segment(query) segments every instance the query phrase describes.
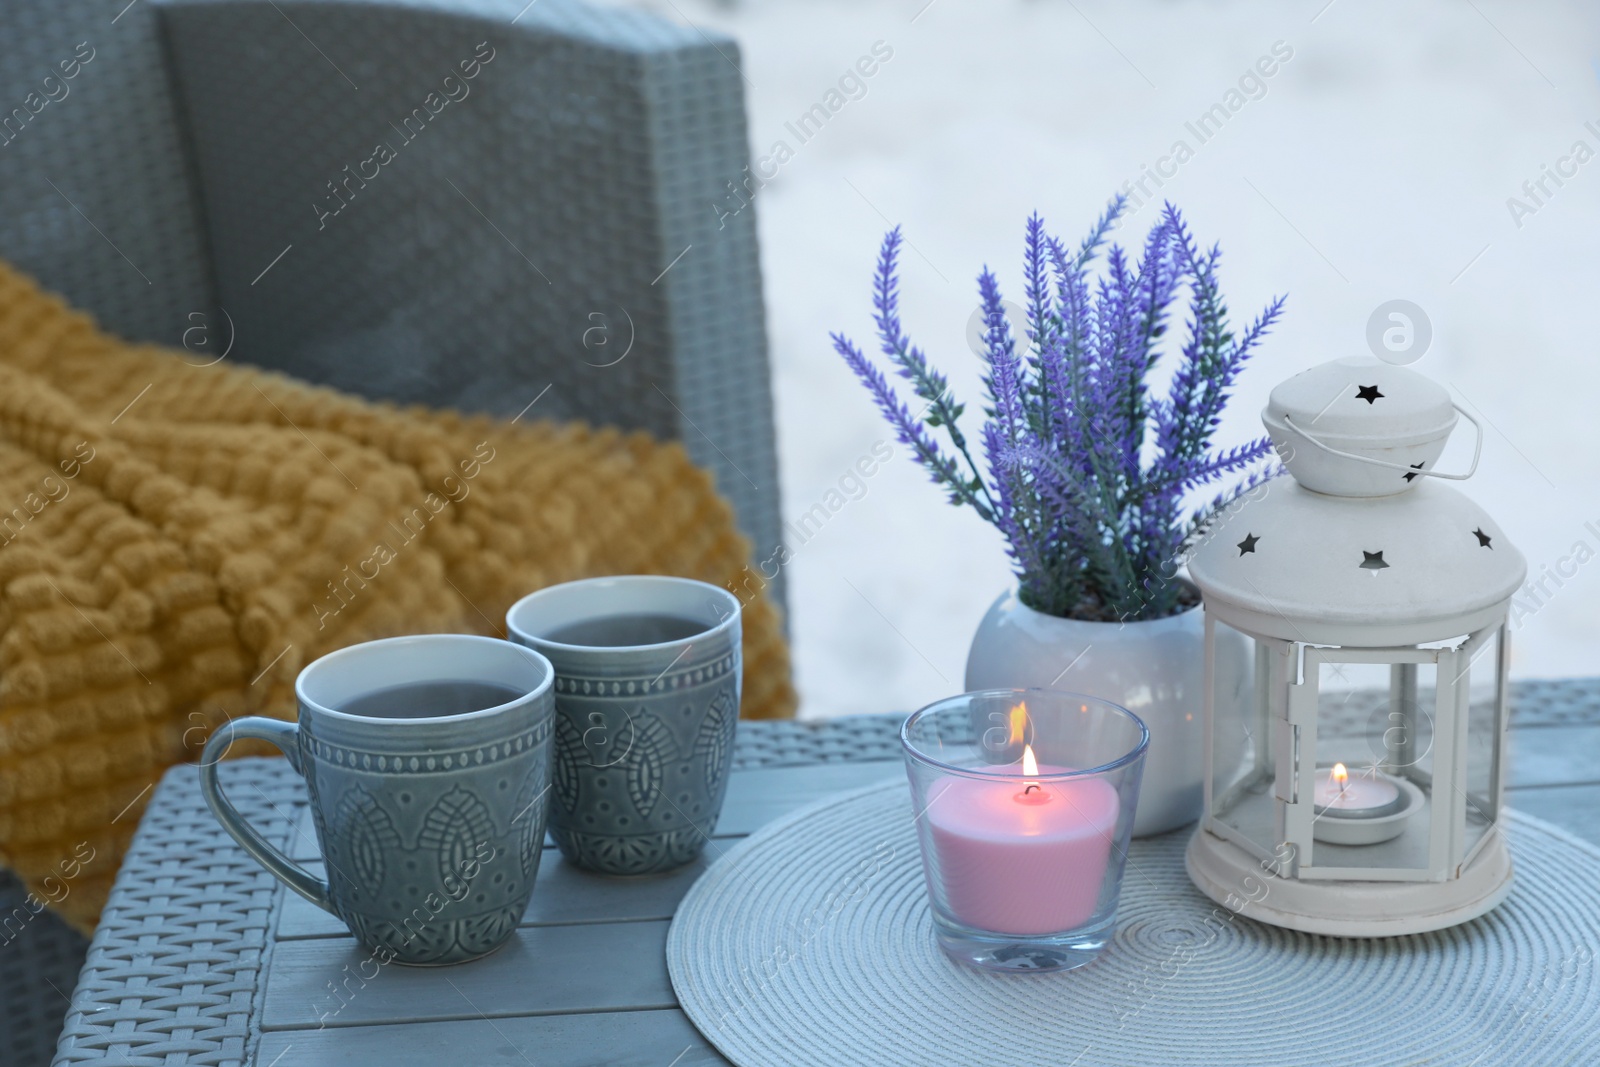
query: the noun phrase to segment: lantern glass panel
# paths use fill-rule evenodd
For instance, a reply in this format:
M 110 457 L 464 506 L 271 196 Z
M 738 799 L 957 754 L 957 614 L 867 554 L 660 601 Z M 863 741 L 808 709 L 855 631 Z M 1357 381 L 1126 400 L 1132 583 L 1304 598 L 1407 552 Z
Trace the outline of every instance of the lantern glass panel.
M 1307 684 L 1317 684 L 1317 733 L 1314 756 L 1304 730 L 1300 734 L 1301 796 L 1309 789 L 1313 806 L 1301 816 L 1309 819 L 1313 840 L 1309 861 L 1302 853 L 1302 876 L 1320 869 L 1329 876 L 1357 877 L 1353 869 L 1387 871 L 1389 877 L 1424 879 L 1429 873 L 1433 806 L 1428 797 L 1431 778 L 1426 768 L 1433 759 L 1435 688 L 1438 670 L 1435 663 L 1350 662 L 1340 658 L 1420 657 L 1426 652 L 1403 649 L 1364 651 L 1320 648 L 1307 658 Z M 1382 802 L 1391 795 L 1409 812 L 1386 823 L 1396 831 L 1385 840 L 1357 843 L 1336 840 L 1384 818 Z M 1348 786 L 1347 800 L 1316 813 L 1316 786 L 1331 789 L 1337 763 L 1344 763 Z
M 1501 661 L 1501 645 L 1505 640 L 1505 631 L 1501 627 L 1468 667 L 1468 676 L 1461 681 L 1467 684 L 1468 708 L 1464 791 L 1466 795 L 1464 845 L 1468 855 L 1497 819 L 1498 794 L 1496 772 L 1498 728 L 1497 698 L 1499 690 L 1498 666 Z
M 1391 680 L 1395 665 L 1384 663 L 1335 663 L 1322 664 L 1319 688 L 1318 713 L 1319 762 L 1342 761 L 1352 767 L 1366 767 L 1385 758 L 1385 734 L 1399 722 L 1391 706 Z
M 1258 641 L 1218 620 L 1213 620 L 1212 675 L 1213 686 L 1211 811 L 1214 818 L 1245 837 L 1265 856 L 1276 840 L 1273 819 L 1274 756 L 1271 721 L 1281 712 L 1284 681 L 1282 664 L 1287 662 L 1282 642 Z M 1280 711 L 1273 711 L 1276 698 Z
M 1390 669 L 1389 696 L 1383 707 L 1384 719 L 1369 723 L 1369 736 L 1374 739 L 1374 747 L 1384 751 L 1384 768 L 1388 773 L 1408 777 L 1422 784 L 1429 780 L 1434 753 L 1433 745 L 1437 671 L 1437 665 L 1395 664 Z

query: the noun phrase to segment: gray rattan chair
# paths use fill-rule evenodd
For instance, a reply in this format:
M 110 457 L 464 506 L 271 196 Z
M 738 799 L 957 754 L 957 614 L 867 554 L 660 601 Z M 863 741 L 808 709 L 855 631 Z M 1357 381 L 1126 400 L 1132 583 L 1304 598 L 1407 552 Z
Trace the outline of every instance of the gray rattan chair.
M 228 357 L 377 398 L 620 425 L 682 440 L 692 457 L 712 471 L 763 559 L 781 538 L 776 461 L 753 210 L 729 210 L 748 159 L 739 55 L 733 41 L 634 12 L 553 0 L 132 0 L 8 0 L 0 20 L 0 254 L 128 338 L 186 346 L 191 363 Z M 47 1062 L 65 999 L 33 975 L 70 975 L 83 941 L 43 914 L 0 945 L 0 1059 L 18 1067 Z M 11 883 L 0 883 L 0 908 L 8 915 L 21 900 Z

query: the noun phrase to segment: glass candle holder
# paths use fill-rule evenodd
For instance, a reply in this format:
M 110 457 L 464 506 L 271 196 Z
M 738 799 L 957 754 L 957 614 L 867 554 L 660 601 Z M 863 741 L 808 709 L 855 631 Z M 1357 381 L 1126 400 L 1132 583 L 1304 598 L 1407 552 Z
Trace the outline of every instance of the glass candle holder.
M 985 969 L 1009 971 L 1056 971 L 1091 963 L 1111 937 L 1149 736 L 1146 726 L 1128 710 L 1095 697 L 1049 690 L 987 690 L 944 699 L 909 716 L 901 731 L 936 935 L 942 949 L 958 961 Z

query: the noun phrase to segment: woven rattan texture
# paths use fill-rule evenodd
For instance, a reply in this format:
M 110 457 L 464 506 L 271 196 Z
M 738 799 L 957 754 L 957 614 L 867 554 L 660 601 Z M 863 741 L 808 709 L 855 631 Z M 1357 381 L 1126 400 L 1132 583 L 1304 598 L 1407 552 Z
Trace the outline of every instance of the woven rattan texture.
M 724 1055 L 741 1066 L 833 1067 L 838 1064 L 1100 1065 L 1210 1063 L 1241 1066 L 1321 1063 L 1384 1065 L 1589 1064 L 1600 1035 L 1600 985 L 1592 980 L 1600 928 L 1600 850 L 1535 819 L 1512 814 L 1509 830 L 1519 872 L 1512 897 L 1491 915 L 1442 933 L 1381 940 L 1323 938 L 1259 924 L 1212 904 L 1191 887 L 1183 866 L 1188 829 L 1133 843 L 1122 893 L 1118 933 L 1101 960 L 1075 973 L 999 977 L 981 974 L 947 960 L 935 945 L 908 792 L 899 782 L 821 801 L 774 823 L 732 850 L 689 890 L 668 936 L 668 964 L 682 1008 Z
M 1511 722 L 1514 727 L 1533 726 L 1572 726 L 1589 725 L 1600 721 L 1600 678 L 1574 678 L 1554 680 L 1533 680 L 1513 683 L 1511 700 L 1512 708 Z
M 0 133 L 0 256 L 76 304 L 92 311 L 103 327 L 127 339 L 179 344 L 190 326 L 208 321 L 213 305 L 201 211 L 164 65 L 156 17 L 149 2 L 123 8 L 100 0 L 5 0 L 0 16 L 5 41 L 0 50 L 0 114 L 7 119 Z
M 853 760 L 898 760 L 901 755 L 899 731 L 903 715 L 857 715 L 811 722 L 797 721 L 763 724 L 763 729 L 741 735 L 735 766 L 741 769 Z M 1592 679 L 1528 680 L 1512 684 L 1512 724 L 1517 727 L 1590 725 L 1600 721 L 1600 680 Z M 1348 701 L 1333 707 L 1322 727 L 1331 736 L 1356 736 L 1373 727 L 1375 714 L 1381 730 L 1387 726 L 1388 693 L 1380 690 L 1353 691 Z M 1421 694 L 1424 705 L 1432 699 L 1431 690 Z
M 10 875 L 0 871 L 0 1063 L 10 1067 L 42 1067 L 50 1062 L 89 941 L 44 907 L 40 898 L 30 898 L 26 890 Z
M 1586 725 L 1600 722 L 1600 682 L 1592 678 L 1532 680 L 1513 683 L 1511 687 L 1511 725 L 1515 727 Z M 1346 700 L 1324 699 L 1318 729 L 1332 736 L 1353 736 L 1369 730 L 1379 737 L 1389 724 L 1387 716 L 1389 696 L 1386 690 L 1352 690 Z M 1422 708 L 1431 708 L 1435 696 L 1432 688 L 1424 688 L 1418 692 Z M 1474 700 L 1473 709 L 1485 708 L 1486 704 Z
M 204 805 L 193 765 L 169 770 L 148 807 L 93 940 L 56 1053 L 55 1064 L 92 1062 L 140 1067 L 176 1064 L 244 1065 L 253 1036 L 252 1022 L 271 917 L 281 897 L 279 884 L 224 833 Z M 305 790 L 284 759 L 245 759 L 221 766 L 222 786 L 246 819 L 280 846 L 293 830 Z
M 741 724 L 733 767 L 739 770 L 824 763 L 901 759 L 899 732 L 903 715 L 859 715 L 812 722 L 780 721 Z
M 753 208 L 720 218 L 717 209 L 749 160 L 736 44 L 646 14 L 566 0 L 462 0 L 450 3 L 273 3 L 266 0 L 172 0 L 160 6 L 204 191 L 219 297 L 238 340 L 234 357 L 368 396 L 514 416 L 537 400 L 528 417 L 584 419 L 682 440 L 694 461 L 711 470 L 763 560 L 780 535 L 778 483 Z

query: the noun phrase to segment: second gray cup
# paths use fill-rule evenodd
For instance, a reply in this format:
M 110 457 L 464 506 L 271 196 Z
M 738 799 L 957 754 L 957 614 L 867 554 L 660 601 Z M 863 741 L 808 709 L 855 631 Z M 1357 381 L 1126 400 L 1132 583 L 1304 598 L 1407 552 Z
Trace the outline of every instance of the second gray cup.
M 695 860 L 712 834 L 725 795 L 740 704 L 742 672 L 740 602 L 730 591 L 690 579 L 648 574 L 582 580 L 546 588 L 519 600 L 506 615 L 510 639 L 541 652 L 555 667 L 555 755 L 549 829 L 566 859 L 586 869 L 611 874 L 639 874 L 670 870 Z

